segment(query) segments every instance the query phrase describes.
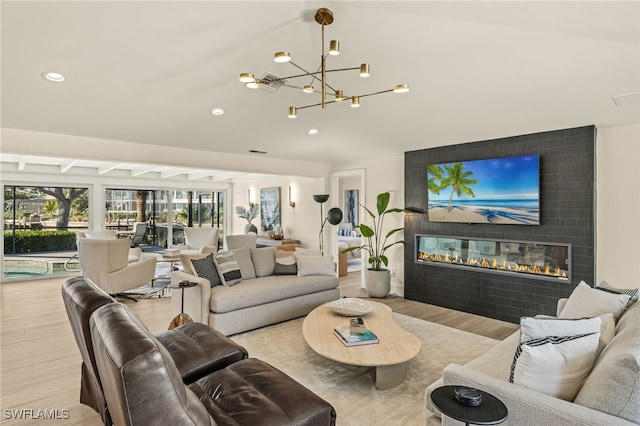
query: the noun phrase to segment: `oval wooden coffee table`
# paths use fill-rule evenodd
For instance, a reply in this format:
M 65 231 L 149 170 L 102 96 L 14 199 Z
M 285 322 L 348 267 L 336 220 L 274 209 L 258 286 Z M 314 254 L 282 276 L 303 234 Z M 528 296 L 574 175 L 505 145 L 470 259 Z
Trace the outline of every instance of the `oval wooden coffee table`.
M 321 305 L 308 314 L 303 323 L 303 335 L 308 345 L 318 354 L 334 361 L 350 365 L 376 367 L 376 388 L 382 390 L 391 388 L 400 385 L 405 379 L 407 370 L 406 362 L 414 358 L 420 352 L 422 345 L 421 341 L 415 336 L 394 322 L 391 308 L 381 303 L 367 301 L 372 307 L 372 311 L 362 317 L 366 327 L 372 330 L 378 337 L 380 343 L 347 347 L 333 334 L 334 327 L 349 325 L 349 317 L 339 315 L 334 313 L 325 305 Z

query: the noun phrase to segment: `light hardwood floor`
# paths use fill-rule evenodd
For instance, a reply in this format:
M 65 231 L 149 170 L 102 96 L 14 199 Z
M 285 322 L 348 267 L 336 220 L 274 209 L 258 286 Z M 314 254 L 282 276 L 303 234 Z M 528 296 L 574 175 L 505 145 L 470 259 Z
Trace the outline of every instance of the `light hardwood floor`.
M 60 293 L 61 284 L 67 278 L 0 284 L 1 317 L 0 330 L 0 424 L 7 425 L 53 424 L 76 425 L 101 425 L 99 416 L 91 409 L 79 403 L 80 364 L 81 360 L 66 314 Z M 389 305 L 393 311 L 490 337 L 502 339 L 517 329 L 516 325 L 407 300 L 397 297 L 376 300 Z M 142 299 L 137 303 L 122 299 L 140 318 L 154 334 L 167 329 L 171 319 L 171 298 Z M 366 296 L 366 292 L 360 288 L 359 273 L 353 273 L 341 278 L 341 295 L 347 297 Z M 69 417 L 61 420 L 33 420 L 34 416 L 43 413 L 37 410 L 48 410 L 59 417 Z M 14 419 L 20 412 L 14 410 L 22 410 L 23 420 Z

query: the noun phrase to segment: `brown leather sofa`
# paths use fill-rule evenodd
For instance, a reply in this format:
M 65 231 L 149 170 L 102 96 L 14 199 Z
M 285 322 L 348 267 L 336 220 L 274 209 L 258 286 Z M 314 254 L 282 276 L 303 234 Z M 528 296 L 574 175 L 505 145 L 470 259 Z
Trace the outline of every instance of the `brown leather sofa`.
M 100 378 L 96 367 L 93 346 L 90 333 L 89 320 L 94 311 L 105 304 L 119 303 L 101 289 L 82 278 L 71 278 L 62 284 L 62 296 L 72 330 L 82 358 L 80 402 L 91 407 L 100 414 L 105 425 L 111 425 L 112 422 L 105 399 Z M 212 372 L 248 357 L 247 351 L 241 346 L 219 333 L 202 324 L 193 323 L 181 326 L 159 334 L 157 338 L 167 349 L 174 361 L 185 383 L 191 383 Z
M 250 358 L 241 360 L 199 379 L 190 385 L 185 385 L 179 371 L 167 349 L 153 336 L 134 314 L 124 304 L 107 304 L 97 309 L 90 318 L 91 333 L 97 367 L 110 413 L 115 425 L 146 425 L 155 424 L 178 425 L 294 425 L 305 426 L 334 425 L 336 416 L 332 406 L 284 373 L 257 359 Z
M 80 401 L 100 412 L 105 425 L 164 424 L 267 424 L 276 425 L 285 424 L 314 425 L 335 424 L 335 412 L 333 407 L 282 372 L 261 361 L 247 358 L 246 350 L 220 333 L 200 323 L 184 325 L 154 337 L 131 311 L 95 286 L 81 278 L 72 278 L 62 285 L 62 294 L 71 326 L 83 360 Z M 103 313 L 98 321 L 104 327 L 94 331 L 97 344 L 92 340 L 90 318 L 106 304 L 117 313 Z M 102 379 L 96 360 L 106 362 Z

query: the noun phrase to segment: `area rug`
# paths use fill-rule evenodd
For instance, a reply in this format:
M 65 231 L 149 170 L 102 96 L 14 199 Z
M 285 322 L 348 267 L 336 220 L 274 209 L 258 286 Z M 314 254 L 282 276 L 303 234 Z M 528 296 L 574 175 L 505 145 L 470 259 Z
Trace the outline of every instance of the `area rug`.
M 406 316 L 394 313 L 395 322 L 417 336 L 422 342 L 423 346 L 419 355 L 408 363 L 408 375 L 403 385 L 382 392 L 375 388 L 375 368 L 349 366 L 329 360 L 317 354 L 307 346 L 302 334 L 302 318 L 236 335 L 231 338 L 246 348 L 250 356 L 264 360 L 294 378 L 333 405 L 337 413 L 337 424 L 342 426 L 351 425 L 425 425 L 426 419 L 432 414 L 424 407 L 424 392 L 426 387 L 439 378 L 444 367 L 451 363 L 463 364 L 478 356 L 497 344 L 496 340 Z

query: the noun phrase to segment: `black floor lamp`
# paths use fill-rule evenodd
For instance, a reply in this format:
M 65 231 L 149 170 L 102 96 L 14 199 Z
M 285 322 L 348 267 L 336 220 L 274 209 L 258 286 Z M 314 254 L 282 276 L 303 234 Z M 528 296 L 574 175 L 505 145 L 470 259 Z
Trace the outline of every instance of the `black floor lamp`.
M 326 202 L 329 198 L 329 194 L 323 194 L 319 195 L 313 195 L 313 199 L 320 204 L 321 212 L 321 226 L 319 234 L 319 246 L 320 250 L 324 255 L 323 246 L 323 231 L 326 221 L 333 225 L 337 225 L 341 222 L 343 215 L 342 211 L 338 207 L 331 208 L 328 212 L 326 217 L 324 217 L 322 204 Z

